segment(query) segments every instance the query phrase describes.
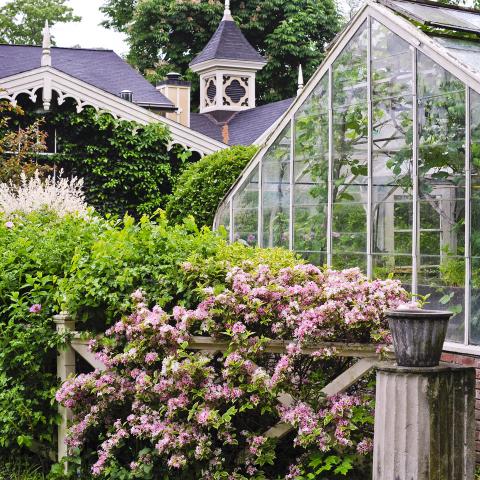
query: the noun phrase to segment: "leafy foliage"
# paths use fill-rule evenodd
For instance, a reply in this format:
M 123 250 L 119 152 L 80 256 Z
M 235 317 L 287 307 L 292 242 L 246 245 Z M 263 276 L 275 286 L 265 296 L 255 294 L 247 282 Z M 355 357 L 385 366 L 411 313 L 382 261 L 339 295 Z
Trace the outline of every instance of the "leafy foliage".
M 198 225 L 212 225 L 215 213 L 219 203 L 245 167 L 257 151 L 257 147 L 253 146 L 246 147 L 236 146 L 207 156 L 198 162 L 187 167 L 180 177 L 167 205 L 167 214 L 170 219 L 178 222 L 189 215 L 193 215 Z
M 99 115 L 91 107 L 78 115 L 68 110 L 59 111 L 51 120 L 54 127 L 58 127 L 58 141 L 61 146 L 61 152 L 56 160 L 64 168 L 84 180 L 87 202 L 101 212 L 122 215 L 127 212 L 140 216 L 145 213 L 150 214 L 164 206 L 177 176 L 189 155 L 178 149 L 168 153 L 167 148 L 170 137 L 169 129 L 161 123 L 154 123 L 142 126 L 134 122 L 118 120 L 107 114 Z
M 43 472 L 41 464 L 33 458 L 31 459 L 28 457 L 16 458 L 12 458 L 5 461 L 0 465 L 0 480 L 45 480 L 46 477 Z
M 206 284 L 221 285 L 229 267 L 249 258 L 257 264 L 268 261 L 279 268 L 297 263 L 295 255 L 289 252 L 256 250 L 237 245 L 228 246 L 222 236 L 207 229 L 199 230 L 192 221 L 182 226 L 170 227 L 163 216 L 156 223 L 145 218 L 137 225 L 130 216 L 121 222 L 93 217 L 59 216 L 43 211 L 21 216 L 0 224 L 0 266 L 2 273 L 0 280 L 0 453 L 11 452 L 20 447 L 32 447 L 39 443 L 44 454 L 54 447 L 57 412 L 52 400 L 57 383 L 56 372 L 56 348 L 64 342 L 56 333 L 51 316 L 68 306 L 80 322 L 89 318 L 89 328 L 98 331 L 117 320 L 131 306 L 130 293 L 141 285 L 146 286 L 153 300 L 167 306 L 182 300 L 187 306 L 198 300 L 199 288 Z M 192 268 L 184 270 L 179 266 L 189 261 Z
M 46 20 L 51 26 L 60 22 L 78 22 L 81 18 L 73 14 L 73 9 L 66 4 L 67 0 L 9 0 L 0 7 L 0 43 L 24 44 L 37 45 L 42 44 L 42 31 Z
M 37 169 L 41 173 L 46 173 L 50 169 L 46 166 L 39 166 L 36 161 L 39 154 L 46 150 L 46 135 L 42 128 L 42 122 L 38 120 L 28 124 L 24 124 L 22 127 L 14 126 L 10 123 L 13 118 L 20 118 L 24 116 L 24 112 L 20 107 L 11 105 L 10 103 L 2 100 L 0 103 L 0 183 L 11 182 L 18 184 L 22 173 L 30 177 Z
M 11 450 L 19 446 L 32 446 L 34 441 L 53 446 L 54 432 L 57 417 L 56 408 L 51 404 L 52 392 L 56 384 L 56 358 L 55 349 L 62 340 L 55 336 L 51 316 L 59 310 L 55 298 L 59 280 L 68 271 L 71 259 L 76 249 L 91 242 L 101 226 L 100 222 L 86 222 L 80 218 L 68 217 L 61 219 L 50 213 L 38 212 L 17 218 L 13 221 L 0 224 L 0 266 L 2 273 L 0 280 L 0 449 Z
M 299 262 L 294 253 L 281 250 L 250 249 L 239 244 L 228 245 L 223 237 L 207 228 L 199 229 L 191 217 L 180 225 L 170 226 L 163 214 L 153 222 L 144 217 L 136 224 L 131 217 L 126 217 L 122 225 L 106 229 L 101 232 L 90 250 L 79 253 L 74 257 L 69 274 L 60 285 L 61 294 L 64 299 L 64 308 L 80 321 L 84 321 L 97 330 L 103 324 L 111 325 L 121 314 L 125 314 L 132 306 L 130 295 L 136 288 L 144 288 L 150 300 L 167 309 L 179 303 L 191 308 L 201 299 L 201 289 L 206 286 L 223 286 L 226 272 L 231 266 L 249 260 L 256 264 L 267 262 L 276 270 Z
M 214 479 L 229 478 L 239 480 L 292 479 L 298 477 L 306 457 L 313 455 L 308 465 L 314 465 L 319 480 L 325 470 L 355 478 L 353 464 L 358 456 L 368 454 L 372 447 L 373 401 L 365 389 L 325 399 L 320 390 L 345 368 L 345 361 L 336 357 L 334 349 L 322 347 L 312 357 L 301 354 L 301 346 L 317 341 L 358 341 L 385 342 L 388 336 L 384 312 L 405 300 L 408 296 L 397 281 L 369 281 L 356 269 L 337 272 L 306 265 L 284 268 L 274 275 L 266 264 L 254 267 L 248 262 L 228 272 L 224 289 L 205 288 L 203 301 L 193 311 L 177 305 L 171 316 L 158 306 L 148 310 L 143 292 L 139 289 L 131 295 L 137 308 L 106 332 L 105 337 L 91 343 L 92 349 L 105 364 L 106 370 L 81 375 L 64 383 L 56 398 L 65 406 L 73 409 L 74 417 L 67 444 L 82 475 L 108 479 Z M 191 335 L 213 336 L 228 343 L 226 354 L 188 351 Z M 264 435 L 268 428 L 280 421 L 292 426 L 292 434 L 279 441 Z M 265 344 L 271 338 L 294 341 L 283 355 L 265 354 Z M 292 403 L 278 405 L 278 398 L 282 393 L 292 396 Z M 317 451 L 344 456 L 318 457 Z
M 298 65 L 303 64 L 307 78 L 322 61 L 325 44 L 332 40 L 339 28 L 339 17 L 333 0 L 319 2 L 315 0 L 291 0 L 287 2 L 278 0 L 232 0 L 231 7 L 234 17 L 251 44 L 270 62 L 258 76 L 258 88 L 260 104 L 295 96 Z M 103 9 L 109 18 L 106 25 L 126 33 L 130 44 L 129 61 L 141 70 L 156 69 L 157 78 L 161 78 L 170 70 L 187 72 L 189 62 L 205 47 L 218 26 L 223 14 L 223 2 L 201 1 L 147 0 L 140 2 L 129 0 L 106 0 Z M 194 88 L 199 84 L 197 78 L 190 74 Z
M 119 120 L 106 113 L 99 114 L 91 107 L 85 108 L 81 113 L 77 113 L 73 102 L 68 100 L 62 106 L 54 105 L 51 110 L 45 114 L 43 121 L 49 135 L 47 141 L 52 152 L 54 134 L 56 140 L 57 154 L 49 156 L 42 161 L 58 168 L 63 168 L 67 176 L 72 175 L 83 179 L 87 203 L 103 214 L 114 214 L 122 216 L 127 212 L 139 218 L 143 214 L 152 214 L 159 208 L 164 208 L 178 176 L 186 164 L 194 157 L 176 144 L 169 152 L 168 147 L 171 137 L 167 126 L 160 123 L 141 125 L 132 121 Z M 10 132 L 28 125 L 32 116 L 31 112 L 21 116 L 16 115 L 7 125 Z

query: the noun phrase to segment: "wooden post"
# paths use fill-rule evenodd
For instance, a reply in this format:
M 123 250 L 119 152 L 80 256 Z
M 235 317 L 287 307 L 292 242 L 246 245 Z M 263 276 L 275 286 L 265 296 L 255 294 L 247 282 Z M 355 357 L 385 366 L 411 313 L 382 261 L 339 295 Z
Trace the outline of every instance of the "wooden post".
M 57 360 L 57 375 L 63 383 L 69 376 L 75 374 L 75 352 L 69 343 L 66 346 L 58 351 Z M 61 417 L 61 421 L 58 428 L 58 462 L 67 455 L 67 449 L 65 441 L 68 423 L 71 419 L 71 411 L 63 406 L 59 405 L 58 409 Z M 66 332 L 75 330 L 75 322 L 68 313 L 62 312 L 62 313 L 53 317 L 56 327 L 57 333 L 61 334 Z M 64 468 L 68 468 L 67 463 Z

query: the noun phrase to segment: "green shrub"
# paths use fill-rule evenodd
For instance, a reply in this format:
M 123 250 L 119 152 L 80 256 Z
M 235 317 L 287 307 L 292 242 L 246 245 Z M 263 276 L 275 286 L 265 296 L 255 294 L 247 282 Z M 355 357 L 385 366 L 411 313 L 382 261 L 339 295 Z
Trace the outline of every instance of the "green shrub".
M 107 113 L 99 114 L 91 107 L 86 107 L 81 113 L 77 113 L 74 102 L 70 99 L 60 106 L 53 104 L 51 110 L 45 114 L 45 124 L 51 134 L 55 130 L 58 153 L 51 157 L 44 157 L 37 159 L 40 164 L 47 162 L 51 166 L 64 169 L 67 174 L 72 174 L 83 179 L 87 202 L 102 214 L 115 214 L 122 216 L 126 213 L 139 217 L 143 214 L 153 214 L 158 208 L 165 208 L 169 196 L 178 177 L 185 167 L 194 157 L 177 144 L 169 151 L 168 146 L 171 140 L 169 129 L 163 123 L 152 123 L 148 125 L 142 125 L 136 122 L 117 119 Z M 17 115 L 9 124 L 10 131 L 16 135 L 19 127 L 26 128 L 35 118 L 31 104 L 25 102 L 25 116 Z
M 31 447 L 41 444 L 45 454 L 54 449 L 55 428 L 57 419 L 56 405 L 51 402 L 57 385 L 56 368 L 56 349 L 63 341 L 55 332 L 52 315 L 65 308 L 75 315 L 79 329 L 104 330 L 104 326 L 118 320 L 131 306 L 130 294 L 141 286 L 153 301 L 168 308 L 177 303 L 192 307 L 200 297 L 199 289 L 207 285 L 222 285 L 228 267 L 250 259 L 254 264 L 269 263 L 276 269 L 299 263 L 293 253 L 281 250 L 257 250 L 239 245 L 228 246 L 223 233 L 213 232 L 207 228 L 199 229 L 191 218 L 181 225 L 170 226 L 163 214 L 153 221 L 144 216 L 138 224 L 129 216 L 122 221 L 97 218 L 87 220 L 70 216 L 59 218 L 52 213 L 38 212 L 13 219 L 13 226 L 8 222 L 0 222 L 0 389 L 0 454 L 22 446 Z
M 24 457 L 18 458 L 10 457 L 12 458 L 0 459 L 0 480 L 44 480 L 46 477 L 40 463 L 34 459 L 29 457 Z
M 207 227 L 199 228 L 190 216 L 180 225 L 170 225 L 164 214 L 152 221 L 144 217 L 137 223 L 128 216 L 119 228 L 105 229 L 93 244 L 90 250 L 79 253 L 74 257 L 70 273 L 61 283 L 60 288 L 65 307 L 79 322 L 86 322 L 84 327 L 97 331 L 112 323 L 132 308 L 131 293 L 138 288 L 144 289 L 149 299 L 166 309 L 179 304 L 191 309 L 201 298 L 200 291 L 206 286 L 222 286 L 227 270 L 248 260 L 255 264 L 268 263 L 274 271 L 301 262 L 294 253 L 281 249 L 256 249 L 238 244 L 228 245 L 224 232 L 213 232 Z
M 61 219 L 51 213 L 39 212 L 16 218 L 11 222 L 0 222 L 0 332 L 0 449 L 10 450 L 17 446 L 31 446 L 33 441 L 52 445 L 56 420 L 56 407 L 51 404 L 52 393 L 57 385 L 55 350 L 60 340 L 54 333 L 52 315 L 58 311 L 56 299 L 58 282 L 69 269 L 74 252 L 92 242 L 97 232 L 105 226 L 101 220 L 93 222 L 70 216 Z M 30 309 L 33 305 L 37 305 L 32 313 Z
M 188 215 L 193 215 L 198 225 L 212 225 L 215 213 L 219 203 L 239 176 L 258 149 L 254 146 L 236 146 L 207 156 L 198 162 L 187 167 L 178 180 L 167 206 L 167 216 L 174 221 L 179 222 Z

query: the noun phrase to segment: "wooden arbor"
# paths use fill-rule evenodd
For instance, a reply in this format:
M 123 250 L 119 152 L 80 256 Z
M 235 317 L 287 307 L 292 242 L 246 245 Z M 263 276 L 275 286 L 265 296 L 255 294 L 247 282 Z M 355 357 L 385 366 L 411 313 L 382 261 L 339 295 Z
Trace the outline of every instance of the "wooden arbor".
M 381 359 L 377 351 L 377 345 L 365 344 L 323 342 L 300 348 L 302 354 L 309 355 L 323 348 L 334 348 L 338 356 L 355 358 L 359 360 L 323 388 L 321 392 L 327 396 L 332 396 L 343 392 L 373 369 L 381 364 L 388 364 L 386 359 Z M 67 314 L 61 314 L 54 317 L 58 333 L 70 332 L 71 340 L 63 350 L 59 351 L 57 362 L 58 376 L 63 382 L 70 376 L 75 374 L 75 354 L 79 355 L 93 367 L 101 371 L 105 370 L 105 365 L 97 359 L 93 353 L 88 350 L 88 340 L 84 339 L 79 332 L 75 332 L 75 321 Z M 229 346 L 228 342 L 209 337 L 193 336 L 190 341 L 188 348 L 192 350 L 212 353 L 226 351 Z M 64 458 L 67 454 L 65 440 L 68 424 L 71 418 L 71 411 L 59 405 L 61 420 L 58 431 L 58 459 Z M 270 427 L 263 435 L 270 438 L 282 438 L 292 430 L 292 426 L 282 421 Z M 265 346 L 265 353 L 284 353 L 289 345 L 296 342 L 281 340 L 272 340 Z M 278 396 L 278 402 L 288 407 L 294 402 L 294 398 L 288 393 L 283 393 Z M 393 358 L 393 352 L 390 348 L 386 354 L 387 359 Z

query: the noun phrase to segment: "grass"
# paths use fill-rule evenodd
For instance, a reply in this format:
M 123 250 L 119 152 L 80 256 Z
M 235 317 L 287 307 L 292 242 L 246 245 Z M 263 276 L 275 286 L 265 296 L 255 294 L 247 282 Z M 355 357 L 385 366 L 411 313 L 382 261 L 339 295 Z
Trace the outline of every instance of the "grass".
M 0 458 L 0 480 L 45 480 L 46 477 L 41 466 L 37 464 L 33 460 L 27 459 L 5 460 L 3 463 Z

